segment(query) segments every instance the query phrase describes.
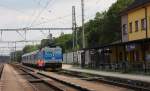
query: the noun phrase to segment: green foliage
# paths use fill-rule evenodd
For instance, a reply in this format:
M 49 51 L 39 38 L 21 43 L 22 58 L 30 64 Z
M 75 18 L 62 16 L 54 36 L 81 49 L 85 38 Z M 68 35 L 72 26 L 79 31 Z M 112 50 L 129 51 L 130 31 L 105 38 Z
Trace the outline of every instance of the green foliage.
M 50 40 L 48 39 L 44 39 L 40 41 L 42 42 L 41 43 L 40 47 L 42 48 L 50 45 Z
M 21 62 L 23 52 L 21 51 L 15 51 L 17 52 L 12 52 L 11 55 L 11 61 L 20 62 Z
M 23 48 L 23 52 L 24 54 L 27 53 L 32 52 L 38 50 L 47 46 L 50 46 L 54 43 L 48 39 L 43 39 L 42 41 L 41 39 L 41 44 L 39 45 L 27 45 Z
M 71 50 L 72 48 L 72 35 L 70 34 L 67 34 L 63 35 L 55 39 L 54 40 L 55 45 L 59 46 L 63 48 L 64 51 L 65 49 L 65 52 Z
M 27 53 L 35 51 L 39 49 L 41 47 L 38 45 L 33 46 L 35 45 L 28 45 L 23 48 L 23 52 L 24 54 Z
M 119 40 L 121 40 L 121 19 L 120 12 L 124 10 L 122 9 L 124 9 L 130 4 L 134 1 L 132 0 L 119 0 L 111 6 L 104 17 L 104 23 L 103 27 L 104 27 L 103 31 L 103 35 L 108 35 L 106 36 L 102 36 L 103 41 L 101 42 L 104 43 L 109 43 Z

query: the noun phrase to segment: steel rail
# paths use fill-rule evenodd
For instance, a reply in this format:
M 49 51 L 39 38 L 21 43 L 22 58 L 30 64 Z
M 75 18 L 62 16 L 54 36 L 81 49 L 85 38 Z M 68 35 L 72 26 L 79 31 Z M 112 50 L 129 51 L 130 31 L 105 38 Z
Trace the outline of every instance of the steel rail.
M 4 64 L 0 64 L 0 80 L 2 75 L 3 72 Z

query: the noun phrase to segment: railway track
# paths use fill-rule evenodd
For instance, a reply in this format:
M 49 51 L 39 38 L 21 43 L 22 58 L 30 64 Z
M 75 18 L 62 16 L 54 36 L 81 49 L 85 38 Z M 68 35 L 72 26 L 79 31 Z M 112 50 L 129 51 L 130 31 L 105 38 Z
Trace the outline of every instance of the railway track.
M 76 71 L 61 70 L 63 71 L 56 72 L 56 74 L 60 74 L 61 75 L 73 77 L 83 80 L 89 81 L 95 83 L 95 82 L 100 83 L 108 84 L 120 87 L 122 87 L 130 89 L 137 91 L 150 91 L 150 83 L 138 81 L 126 79 L 117 78 L 113 77 L 94 75 L 86 73 L 74 72 Z M 58 80 L 53 77 L 48 76 L 44 74 L 39 73 L 39 74 L 56 80 Z
M 62 81 L 61 81 L 57 79 L 51 78 L 45 75 L 40 74 L 33 71 L 34 70 L 24 68 L 20 66 L 13 65 L 13 66 L 20 74 L 21 75 L 27 79 L 30 84 L 37 90 L 34 91 L 93 91 L 90 89 L 84 88 L 75 84 L 69 83 Z
M 1 77 L 3 72 L 4 64 L 0 64 L 0 79 Z
M 71 71 L 65 70 L 61 70 L 63 71 L 55 72 L 54 72 L 55 74 L 67 76 L 74 78 L 79 78 L 77 79 L 85 80 L 92 83 L 97 83 L 102 84 L 100 83 L 112 85 L 114 86 L 121 87 L 136 91 L 150 91 L 150 83 L 138 81 L 126 79 L 116 78 L 115 77 L 103 76 L 95 75 L 86 73 Z M 91 91 L 92 89 L 83 88 L 83 87 L 79 85 L 66 82 L 51 76 L 38 72 L 37 73 L 40 77 L 44 77 L 54 80 L 63 84 L 67 84 L 65 85 L 72 87 L 76 89 L 78 89 L 78 91 Z M 27 67 L 28 68 L 24 67 L 19 67 L 22 69 L 27 70 L 31 72 L 34 72 L 34 70 Z M 34 74 L 29 73 L 32 75 Z M 63 89 L 62 91 L 64 91 Z
M 61 71 L 56 73 L 59 74 L 68 76 L 77 77 L 80 79 L 93 82 L 103 83 L 112 85 L 126 88 L 132 89 L 136 91 L 150 91 L 150 83 L 146 82 L 139 81 L 135 80 L 124 79 L 115 77 L 107 76 L 94 75 L 92 74 L 79 72 L 64 70 Z
M 112 86 L 112 85 L 115 86 L 130 89 L 127 91 L 134 91 L 132 90 L 139 91 L 149 91 L 149 89 L 147 89 L 139 87 L 135 87 L 131 85 L 122 83 L 120 82 L 116 82 L 109 79 L 109 80 L 103 77 L 96 75 L 89 74 L 83 73 L 74 72 L 63 70 L 62 71 L 56 72 L 54 72 L 55 74 L 67 76 L 80 79 L 81 80 L 85 80 L 91 82 L 91 83 L 102 84 L 102 83 L 107 85 L 108 84 Z M 40 72 L 37 72 L 38 76 L 41 76 L 37 78 L 39 78 L 44 77 L 49 78 L 58 82 L 63 83 L 61 84 L 66 84 L 66 85 L 74 88 L 78 90 L 76 91 L 90 91 L 94 89 L 88 89 L 84 87 L 73 83 L 68 83 L 70 82 L 63 81 L 54 77 L 44 74 Z M 31 72 L 29 74 L 33 76 L 35 77 L 37 76 L 34 76 L 36 74 L 33 74 L 34 70 L 34 69 L 27 67 L 21 66 L 20 68 L 24 70 L 24 71 L 28 71 L 27 70 Z M 30 82 L 35 82 L 31 80 Z M 65 89 L 61 90 L 61 91 L 65 91 L 63 90 Z M 37 81 L 39 81 L 38 79 Z M 126 91 L 125 89 L 124 91 Z M 36 80 L 35 81 L 36 83 Z

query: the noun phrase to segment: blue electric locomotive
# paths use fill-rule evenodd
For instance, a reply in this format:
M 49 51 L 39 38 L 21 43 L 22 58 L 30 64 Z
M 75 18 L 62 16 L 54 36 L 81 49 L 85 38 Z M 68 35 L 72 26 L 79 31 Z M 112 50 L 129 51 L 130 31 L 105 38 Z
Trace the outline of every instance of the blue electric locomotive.
M 44 48 L 43 48 L 40 50 L 35 51 L 30 53 L 27 53 L 22 56 L 22 64 L 29 66 L 36 67 L 37 63 L 38 60 L 40 59 L 44 60 L 45 64 L 45 69 L 51 68 L 52 69 L 57 69 L 62 67 L 62 56 L 63 58 L 62 53 L 62 49 L 59 47 L 54 47 L 52 48 L 46 47 Z

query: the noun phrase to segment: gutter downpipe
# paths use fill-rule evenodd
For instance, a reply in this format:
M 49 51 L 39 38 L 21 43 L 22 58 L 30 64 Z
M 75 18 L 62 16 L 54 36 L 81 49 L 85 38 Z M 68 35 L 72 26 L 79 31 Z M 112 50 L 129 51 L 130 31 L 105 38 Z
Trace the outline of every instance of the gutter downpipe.
M 146 41 L 148 38 L 148 28 L 147 15 L 147 7 L 143 7 L 145 8 L 145 18 L 146 22 L 145 20 L 146 24 Z M 146 55 L 145 50 L 146 52 L 145 48 L 144 46 L 144 66 L 146 67 L 144 69 L 146 70 L 144 70 L 146 74 L 147 70 L 147 68 L 146 65 L 147 67 L 146 62 Z M 144 45 L 144 44 L 143 42 L 143 47 Z

